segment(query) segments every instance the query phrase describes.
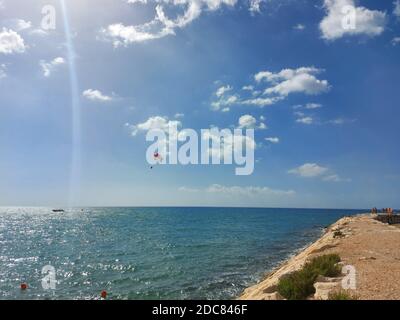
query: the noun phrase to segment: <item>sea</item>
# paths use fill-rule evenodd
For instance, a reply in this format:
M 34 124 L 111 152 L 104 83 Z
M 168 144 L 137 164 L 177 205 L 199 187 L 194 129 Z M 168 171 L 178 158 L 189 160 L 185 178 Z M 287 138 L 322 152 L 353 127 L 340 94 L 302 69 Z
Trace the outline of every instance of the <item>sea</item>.
M 320 237 L 324 228 L 344 216 L 362 213 L 366 210 L 255 208 L 159 207 L 137 207 L 77 208 L 67 209 L 63 212 L 53 212 L 52 208 L 0 207 L 0 299 L 99 299 L 102 291 L 107 291 L 107 299 L 234 299 L 247 287 L 257 283 L 270 271 L 300 250 Z M 21 290 L 21 284 L 27 284 L 27 290 Z

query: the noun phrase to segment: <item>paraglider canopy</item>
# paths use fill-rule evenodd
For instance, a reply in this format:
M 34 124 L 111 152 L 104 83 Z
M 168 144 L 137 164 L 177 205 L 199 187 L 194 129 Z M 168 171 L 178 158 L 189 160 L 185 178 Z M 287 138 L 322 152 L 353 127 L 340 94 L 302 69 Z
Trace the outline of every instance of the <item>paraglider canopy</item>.
M 161 162 L 163 159 L 161 155 L 157 152 L 154 153 L 154 158 L 157 162 Z
M 155 152 L 153 156 L 155 161 L 156 161 L 156 165 L 157 164 L 161 163 L 163 159 L 161 155 L 157 152 Z M 153 169 L 153 166 L 151 166 L 150 169 Z

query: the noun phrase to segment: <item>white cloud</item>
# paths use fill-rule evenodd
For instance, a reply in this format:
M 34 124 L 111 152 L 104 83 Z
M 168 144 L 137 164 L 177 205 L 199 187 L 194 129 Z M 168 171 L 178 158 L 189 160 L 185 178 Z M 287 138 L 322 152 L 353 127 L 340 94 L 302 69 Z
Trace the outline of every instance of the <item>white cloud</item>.
M 339 118 L 336 119 L 328 121 L 332 124 L 339 125 L 341 125 L 345 123 L 345 119 Z
M 0 79 L 6 78 L 7 76 L 6 69 L 6 65 L 4 64 L 0 64 Z
M 32 28 L 32 22 L 24 20 L 25 19 L 13 19 L 7 22 L 10 28 L 16 31 L 23 31 Z
M 264 0 L 249 0 L 249 11 L 252 13 L 257 13 L 261 12 L 261 5 Z
M 254 78 L 256 82 L 260 82 L 265 79 L 269 80 L 272 75 L 272 73 L 268 71 L 261 71 L 254 75 Z
M 221 96 L 225 95 L 225 93 L 232 90 L 233 88 L 231 86 L 227 85 L 228 86 L 221 86 L 221 87 L 217 89 L 216 93 L 215 93 L 217 97 L 221 97 Z
M 231 90 L 225 90 L 223 93 L 220 87 L 218 90 L 220 90 L 218 100 L 211 102 L 211 109 L 214 111 L 219 111 L 226 112 L 230 111 L 230 106 L 235 105 L 243 105 L 261 107 L 269 106 L 274 104 L 283 98 L 279 97 L 255 97 L 244 99 L 238 94 L 231 94 L 226 96 L 225 93 Z
M 305 108 L 308 109 L 317 109 L 322 108 L 322 105 L 317 103 L 310 103 L 306 104 Z
M 44 61 L 46 60 L 41 60 L 39 63 L 43 71 L 43 75 L 46 77 L 49 77 L 54 70 L 59 66 L 65 64 L 65 59 L 61 57 L 57 57 L 49 62 Z
M 199 189 L 195 188 L 188 187 L 184 186 L 182 186 L 177 189 L 181 192 L 195 193 L 200 191 Z
M 1 32 L 0 33 L 0 53 L 7 54 L 17 53 L 21 53 L 25 52 L 26 48 L 24 41 L 24 39 L 16 32 L 10 29 L 3 28 Z
M 314 103 L 307 103 L 307 104 L 303 106 L 304 105 L 296 105 L 292 107 L 292 108 L 296 110 L 301 109 L 305 109 L 309 110 L 322 108 L 323 107 L 322 104 Z
M 93 101 L 106 102 L 112 101 L 113 99 L 112 97 L 104 94 L 101 91 L 93 89 L 86 89 L 82 94 L 83 96 L 89 100 Z
M 306 116 L 307 117 L 303 117 L 296 119 L 296 122 L 299 123 L 309 125 L 313 124 L 314 121 L 312 117 Z
M 277 73 L 275 73 L 268 71 L 261 71 L 254 75 L 254 79 L 258 82 L 260 82 L 264 80 L 269 81 L 267 82 L 277 83 L 284 80 L 289 80 L 296 76 L 296 75 L 307 74 L 317 74 L 323 71 L 323 70 L 313 67 L 299 67 L 301 68 L 293 69 L 289 69 L 291 68 L 284 69 Z
M 356 121 L 356 119 L 351 119 L 339 118 L 335 118 L 337 119 L 329 120 L 328 123 L 335 125 L 342 125 L 348 123 L 352 123 Z
M 224 5 L 232 7 L 236 4 L 237 0 L 183 0 L 165 1 L 153 0 L 152 2 L 157 4 L 155 9 L 156 13 L 154 19 L 144 24 L 133 26 L 127 26 L 121 23 L 112 24 L 102 30 L 102 34 L 107 38 L 111 39 L 115 47 L 128 44 L 158 39 L 162 38 L 169 35 L 174 35 L 176 30 L 183 28 L 199 17 L 204 10 L 215 11 L 219 9 Z M 184 13 L 178 16 L 173 20 L 167 17 L 164 8 L 166 6 L 184 10 Z M 130 1 L 134 3 L 140 2 L 143 3 L 147 3 L 147 1 Z
M 219 132 L 209 130 L 202 133 L 201 139 L 205 141 L 212 141 L 211 146 L 209 149 L 209 155 L 212 156 L 221 161 L 224 159 L 225 154 L 228 156 L 233 154 L 235 146 L 242 145 L 243 149 L 241 150 L 255 150 L 257 146 L 254 139 L 246 135 L 241 135 L 243 134 L 238 135 L 234 133 L 231 139 L 221 139 Z
M 131 43 L 137 42 L 141 42 L 158 39 L 174 33 L 170 30 L 166 29 L 161 30 L 156 33 L 149 32 L 144 30 L 150 29 L 157 22 L 150 22 L 144 25 L 138 26 L 126 26 L 121 23 L 118 23 L 110 25 L 105 29 L 102 30 L 102 33 L 107 37 L 113 39 L 113 43 L 115 47 L 123 45 L 127 45 Z
M 269 137 L 265 138 L 265 140 L 271 143 L 276 144 L 280 142 L 280 139 L 277 137 Z
M 326 176 L 321 180 L 329 182 L 351 182 L 351 179 L 347 178 L 342 178 L 338 175 L 337 174 L 333 174 L 331 175 Z
M 375 10 L 370 10 L 364 7 L 356 7 L 354 0 L 324 0 L 324 7 L 327 14 L 320 23 L 320 29 L 322 33 L 322 38 L 329 40 L 335 40 L 347 35 L 366 35 L 371 37 L 379 35 L 384 31 L 386 22 L 386 14 L 387 13 Z M 347 8 L 352 7 L 355 9 L 355 24 L 353 28 L 349 28 L 349 26 L 343 24 L 344 19 L 346 19 L 346 12 L 343 11 Z
M 254 90 L 254 86 L 250 85 L 246 85 L 248 86 L 244 86 L 243 85 L 242 90 L 249 91 L 253 91 Z
M 329 90 L 330 86 L 327 80 L 320 80 L 315 76 L 324 70 L 313 67 L 302 67 L 295 69 L 284 69 L 279 72 L 275 73 L 268 71 L 263 71 L 259 72 L 254 75 L 254 85 L 244 85 L 240 93 L 230 92 L 234 89 L 229 85 L 218 87 L 213 98 L 217 97 L 216 101 L 211 102 L 211 106 L 214 111 L 224 110 L 229 111 L 229 106 L 236 105 L 242 105 L 263 107 L 272 105 L 284 99 L 291 93 L 303 93 L 309 95 L 317 95 Z M 322 106 L 315 103 L 304 106 L 308 109 L 315 109 Z M 263 83 L 267 83 L 267 87 L 263 90 L 259 90 Z
M 239 97 L 235 95 L 230 95 L 226 97 L 224 96 L 220 96 L 218 100 L 211 103 L 212 110 L 217 111 L 221 109 L 221 108 L 226 109 L 226 107 L 236 104 L 239 102 Z
M 306 28 L 305 25 L 301 24 L 298 24 L 292 28 L 296 29 L 294 30 L 299 30 L 300 31 L 304 30 Z
M 300 117 L 305 117 L 305 113 L 301 111 L 295 111 L 294 114 L 295 116 Z
M 395 16 L 400 18 L 400 0 L 396 0 L 393 4 L 394 4 L 394 8 L 393 13 Z
M 254 98 L 243 100 L 241 102 L 242 105 L 250 105 L 254 106 L 263 107 L 272 105 L 281 100 L 282 99 L 278 97 L 270 98 L 263 98 L 257 97 L 259 98 Z
M 333 173 L 327 168 L 319 165 L 315 163 L 306 163 L 306 164 L 290 170 L 288 172 L 289 174 L 293 174 L 304 178 L 311 178 L 320 177 L 323 181 L 332 182 L 349 182 L 352 180 L 347 178 L 345 179 L 340 177 L 340 176 L 333 172 Z
M 241 129 L 254 129 L 256 126 L 257 122 L 256 118 L 250 115 L 244 115 L 240 117 L 238 121 L 240 130 Z
M 394 37 L 391 42 L 392 42 L 392 45 L 395 46 L 399 44 L 400 44 L 400 37 Z
M 255 186 L 228 186 L 217 184 L 213 184 L 205 188 L 195 188 L 183 186 L 177 189 L 182 192 L 193 193 L 205 193 L 217 195 L 227 196 L 244 197 L 249 198 L 271 196 L 284 197 L 297 195 L 294 190 L 282 190 L 270 188 L 265 186 L 261 187 Z
M 30 29 L 32 27 L 32 23 L 30 21 L 26 21 L 22 19 L 15 19 L 12 24 L 13 24 L 14 29 L 16 29 L 18 31 L 27 30 L 25 29 Z
M 271 195 L 280 196 L 288 196 L 295 195 L 295 191 L 291 190 L 278 190 L 267 187 L 245 186 L 246 187 L 236 186 L 226 186 L 218 184 L 213 184 L 206 189 L 206 192 L 216 194 L 223 194 L 233 196 L 244 196 L 248 197 L 261 196 L 267 196 Z
M 324 174 L 328 171 L 328 168 L 317 165 L 319 164 L 313 163 L 307 163 L 295 168 L 288 171 L 289 174 L 294 174 L 302 177 L 309 178 L 316 177 L 320 176 Z
M 176 113 L 174 116 L 174 118 L 179 119 L 180 118 L 184 118 L 184 114 L 182 113 Z
M 258 127 L 258 129 L 263 130 L 267 129 L 268 128 L 265 123 L 261 122 Z
M 48 36 L 50 33 L 49 32 L 45 30 L 40 28 L 37 28 L 30 31 L 31 36 L 32 35 L 39 36 Z
M 132 136 L 136 136 L 139 132 L 146 132 L 150 130 L 157 130 L 155 129 L 161 130 L 167 133 L 168 133 L 169 128 L 174 126 L 181 127 L 182 123 L 180 121 L 174 120 L 169 120 L 168 117 L 160 116 L 155 116 L 148 118 L 145 122 L 136 124 L 137 125 L 126 124 L 126 126 L 130 129 L 131 133 Z
M 277 94 L 283 96 L 287 96 L 292 93 L 304 93 L 310 95 L 317 95 L 328 91 L 330 87 L 327 80 L 320 80 L 315 76 L 323 71 L 323 70 L 312 67 L 303 67 L 296 69 L 284 69 L 278 73 L 274 73 L 267 71 L 261 72 L 255 75 L 256 81 L 266 80 L 275 86 L 266 89 L 264 94 Z
M 147 4 L 147 0 L 126 0 L 127 3 L 134 4 L 139 3 L 143 4 Z
M 240 117 L 238 121 L 239 126 L 237 127 L 240 129 L 267 129 L 267 127 L 264 122 L 259 122 L 261 123 L 257 124 L 257 120 L 256 118 L 252 116 L 247 114 Z

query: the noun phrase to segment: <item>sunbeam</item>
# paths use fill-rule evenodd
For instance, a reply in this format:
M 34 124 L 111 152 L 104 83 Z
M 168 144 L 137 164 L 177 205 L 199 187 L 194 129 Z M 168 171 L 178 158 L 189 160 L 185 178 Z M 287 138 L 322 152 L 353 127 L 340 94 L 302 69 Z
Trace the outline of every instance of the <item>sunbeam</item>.
M 70 28 L 67 7 L 64 0 L 60 0 L 62 10 L 67 50 L 69 69 L 69 73 L 71 93 L 71 103 L 72 121 L 71 125 L 72 131 L 72 148 L 70 172 L 69 197 L 69 205 L 73 207 L 76 203 L 76 198 L 79 193 L 80 185 L 81 163 L 81 130 L 80 107 L 79 86 L 77 74 L 76 63 L 75 64 L 76 54 Z

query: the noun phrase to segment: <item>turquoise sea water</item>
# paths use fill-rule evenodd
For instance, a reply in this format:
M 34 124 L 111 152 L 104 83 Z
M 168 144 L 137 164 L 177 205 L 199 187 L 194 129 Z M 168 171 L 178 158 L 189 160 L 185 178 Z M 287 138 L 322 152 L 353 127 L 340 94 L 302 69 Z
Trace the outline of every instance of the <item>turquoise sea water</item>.
M 269 270 L 320 236 L 323 228 L 343 216 L 363 212 L 360 210 L 286 209 L 216 208 L 89 208 L 69 209 L 62 213 L 53 213 L 51 208 L 0 208 L 0 299 L 97 299 L 102 290 L 107 290 L 110 299 L 227 299 L 236 297 L 246 287 L 257 282 Z M 56 290 L 44 290 L 41 283 L 42 269 L 46 264 L 55 267 L 57 284 Z M 25 291 L 19 289 L 22 282 L 28 283 L 29 289 Z

